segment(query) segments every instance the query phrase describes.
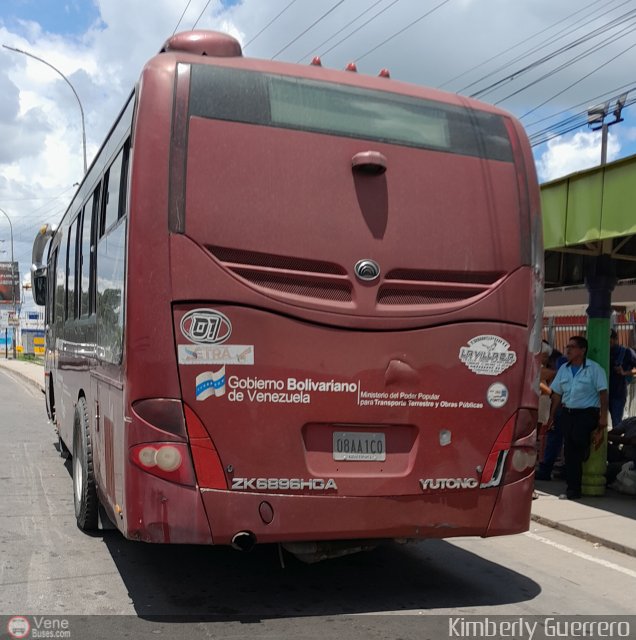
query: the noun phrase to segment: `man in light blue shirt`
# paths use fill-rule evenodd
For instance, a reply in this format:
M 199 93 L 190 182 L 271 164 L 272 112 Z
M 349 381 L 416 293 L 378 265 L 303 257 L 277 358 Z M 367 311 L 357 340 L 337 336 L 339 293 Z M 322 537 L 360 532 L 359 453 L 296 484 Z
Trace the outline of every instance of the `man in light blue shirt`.
M 583 336 L 574 336 L 569 339 L 566 349 L 567 364 L 560 367 L 551 385 L 552 392 L 550 414 L 546 427 L 548 428 L 552 425 L 556 411 L 561 405 L 567 487 L 566 498 L 576 499 L 581 498 L 582 465 L 589 455 L 591 437 L 596 448 L 602 443 L 603 433 L 607 427 L 608 401 L 608 388 L 607 377 L 602 367 L 587 357 L 588 342 Z

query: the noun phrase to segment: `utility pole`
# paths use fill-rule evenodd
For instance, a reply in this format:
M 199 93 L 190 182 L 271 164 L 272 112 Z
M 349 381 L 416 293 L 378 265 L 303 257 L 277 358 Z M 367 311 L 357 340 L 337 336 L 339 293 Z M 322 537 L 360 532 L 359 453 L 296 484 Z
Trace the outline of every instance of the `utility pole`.
M 592 131 L 596 131 L 601 130 L 601 165 L 605 165 L 607 161 L 607 153 L 608 131 L 609 127 L 624 120 L 621 116 L 628 94 L 624 93 L 617 98 L 612 113 L 614 120 L 610 122 L 604 121 L 610 112 L 610 101 L 588 108 L 588 125 Z
M 609 379 L 610 372 L 609 343 L 611 316 L 611 297 L 616 281 L 615 265 L 612 256 L 613 243 L 610 239 L 601 241 L 599 252 L 587 263 L 585 280 L 588 293 L 587 322 L 588 356 L 603 367 Z M 592 448 L 589 456 L 583 466 L 582 494 L 586 496 L 599 496 L 605 493 L 605 476 L 607 456 L 607 441 L 604 433 L 603 441 L 598 449 Z M 606 166 L 607 158 L 608 128 L 622 121 L 621 113 L 626 101 L 627 92 L 617 98 L 612 113 L 614 120 L 610 122 L 605 121 L 610 112 L 610 101 L 588 109 L 588 126 L 594 131 L 601 130 L 601 167 Z
M 0 212 L 4 215 L 9 223 L 10 231 L 11 255 L 11 276 L 12 298 L 12 302 L 14 318 L 16 318 L 16 299 L 15 282 L 16 276 L 15 272 L 14 251 L 14 244 L 12 224 L 10 217 L 1 207 Z M 16 328 L 14 325 L 12 329 L 13 338 L 12 342 L 13 344 L 13 358 L 16 359 Z

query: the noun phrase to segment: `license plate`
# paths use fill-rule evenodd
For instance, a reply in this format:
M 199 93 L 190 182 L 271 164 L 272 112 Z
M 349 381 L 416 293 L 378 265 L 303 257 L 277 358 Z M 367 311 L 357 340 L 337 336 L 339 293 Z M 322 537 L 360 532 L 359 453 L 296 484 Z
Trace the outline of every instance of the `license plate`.
M 341 461 L 384 461 L 386 458 L 385 433 L 353 432 L 333 432 L 333 459 Z

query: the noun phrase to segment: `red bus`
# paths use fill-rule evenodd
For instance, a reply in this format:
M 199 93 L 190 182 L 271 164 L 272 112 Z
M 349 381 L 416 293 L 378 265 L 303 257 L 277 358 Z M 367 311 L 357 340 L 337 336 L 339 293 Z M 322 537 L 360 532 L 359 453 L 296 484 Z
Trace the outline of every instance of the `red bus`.
M 231 544 L 240 549 L 274 541 L 307 558 L 318 549 L 355 548 L 374 540 L 508 534 L 528 529 L 534 464 L 543 256 L 538 190 L 530 147 L 519 122 L 503 111 L 465 98 L 395 81 L 384 71 L 377 77 L 323 68 L 318 60 L 307 66 L 245 58 L 236 39 L 218 33 L 198 31 L 176 35 L 151 59 L 59 224 L 43 228 L 34 245 L 33 290 L 38 304 L 46 304 L 46 401 L 63 449 L 73 457 L 75 511 L 80 529 L 96 528 L 100 506 L 126 538 L 159 543 Z

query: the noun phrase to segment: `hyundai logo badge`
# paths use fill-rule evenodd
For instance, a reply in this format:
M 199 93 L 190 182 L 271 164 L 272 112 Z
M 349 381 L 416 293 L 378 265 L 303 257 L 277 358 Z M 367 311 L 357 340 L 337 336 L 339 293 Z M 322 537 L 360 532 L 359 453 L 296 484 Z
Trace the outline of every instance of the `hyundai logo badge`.
M 360 280 L 367 281 L 372 281 L 378 278 L 380 274 L 380 266 L 373 260 L 369 259 L 365 259 L 357 262 L 354 269 L 356 275 Z

